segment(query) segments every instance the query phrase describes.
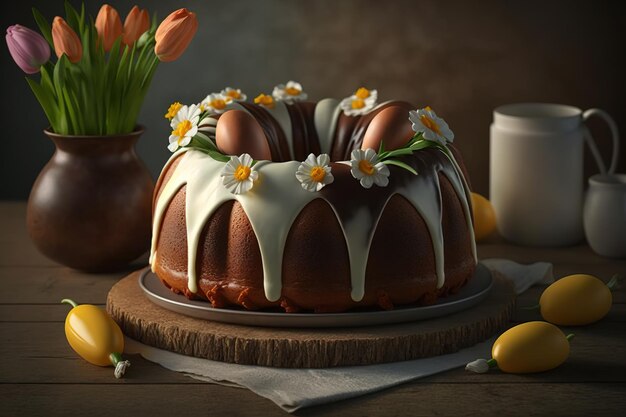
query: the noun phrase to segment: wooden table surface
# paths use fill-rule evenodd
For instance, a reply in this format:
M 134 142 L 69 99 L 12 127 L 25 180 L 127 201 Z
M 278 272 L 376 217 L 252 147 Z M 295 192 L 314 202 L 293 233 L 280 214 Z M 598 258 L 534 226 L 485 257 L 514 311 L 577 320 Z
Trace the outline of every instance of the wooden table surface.
M 287 414 L 271 402 L 247 390 L 204 383 L 168 370 L 135 356 L 131 356 L 132 366 L 124 379 L 115 380 L 110 369 L 90 365 L 76 355 L 66 342 L 63 326 L 68 306 L 59 304 L 60 298 L 71 298 L 80 303 L 103 305 L 110 287 L 128 272 L 95 275 L 77 272 L 53 263 L 37 252 L 27 236 L 25 226 L 25 202 L 0 202 L 0 336 L 0 416 L 50 416 L 65 415 L 116 416 L 131 415 L 170 416 L 177 412 L 185 416 L 274 416 Z M 626 409 L 626 287 L 623 282 L 614 293 L 614 304 L 608 316 L 598 323 L 584 327 L 563 329 L 576 334 L 568 361 L 556 370 L 535 375 L 510 375 L 496 371 L 481 376 L 457 369 L 363 397 L 297 411 L 297 416 L 344 415 L 348 416 L 441 415 L 549 415 L 614 416 Z M 556 277 L 574 273 L 591 273 L 606 281 L 615 273 L 626 274 L 626 261 L 605 259 L 596 255 L 585 245 L 560 249 L 523 248 L 496 241 L 479 245 L 480 258 L 501 257 L 524 263 L 539 261 L 552 261 Z M 518 298 L 518 306 L 531 305 L 537 302 L 541 288 L 533 288 Z M 517 310 L 513 323 L 541 318 L 536 312 Z

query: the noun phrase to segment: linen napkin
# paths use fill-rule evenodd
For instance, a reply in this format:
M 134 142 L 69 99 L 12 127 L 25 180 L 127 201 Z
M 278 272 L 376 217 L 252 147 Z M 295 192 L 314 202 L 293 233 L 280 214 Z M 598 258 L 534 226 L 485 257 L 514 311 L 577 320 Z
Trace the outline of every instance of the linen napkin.
M 168 369 L 182 373 L 195 379 L 217 384 L 246 388 L 272 401 L 284 410 L 290 413 L 302 408 L 328 403 L 372 393 L 413 380 L 463 366 L 477 358 L 489 357 L 494 338 L 454 353 L 440 356 L 400 362 L 362 366 L 339 367 L 320 369 L 292 369 L 232 364 L 186 356 L 148 346 L 126 337 L 126 353 L 137 354 Z M 548 284 L 553 282 L 551 263 L 541 262 L 528 265 L 522 265 L 506 259 L 488 259 L 480 261 L 490 269 L 498 272 L 510 279 L 514 283 L 515 291 L 519 294 L 535 284 Z

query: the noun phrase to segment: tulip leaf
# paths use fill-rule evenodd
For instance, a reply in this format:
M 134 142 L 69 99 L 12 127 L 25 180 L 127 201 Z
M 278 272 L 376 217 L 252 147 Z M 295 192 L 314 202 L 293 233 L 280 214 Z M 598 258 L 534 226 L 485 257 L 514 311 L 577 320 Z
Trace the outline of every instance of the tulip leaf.
M 37 8 L 33 7 L 32 10 L 33 16 L 42 34 L 52 48 L 54 49 L 54 45 L 52 36 L 51 31 L 51 26 L 45 17 L 41 14 Z
M 48 70 L 45 65 L 41 67 L 41 85 L 47 92 L 50 95 L 55 99 L 56 99 L 56 93 L 55 88 L 53 84 Z
M 153 33 L 156 31 L 157 27 L 157 14 L 156 12 L 157 11 L 153 12 L 151 24 L 149 31 Z
M 54 84 L 57 90 L 57 95 L 61 96 L 61 91 L 65 85 L 65 68 L 67 57 L 64 53 L 58 60 L 56 64 L 54 69 L 53 76 Z
M 81 33 L 85 32 L 85 5 L 84 0 L 81 5 L 81 9 L 79 18 L 79 22 Z
M 68 115 L 68 119 L 70 123 L 71 127 L 71 132 L 74 134 L 82 133 L 81 122 L 80 118 L 77 115 L 76 109 L 66 89 L 63 89 L 62 94 L 63 92 L 63 98 Z
M 64 5 L 65 6 L 66 18 L 68 24 L 76 33 L 81 33 L 82 29 L 80 22 L 78 13 L 68 0 L 65 0 Z
M 57 110 L 55 101 L 53 97 L 49 94 L 46 91 L 43 87 L 34 80 L 27 77 L 26 76 L 26 80 L 30 87 L 43 109 L 45 114 L 53 129 L 57 131 L 57 125 L 56 121 L 57 117 Z

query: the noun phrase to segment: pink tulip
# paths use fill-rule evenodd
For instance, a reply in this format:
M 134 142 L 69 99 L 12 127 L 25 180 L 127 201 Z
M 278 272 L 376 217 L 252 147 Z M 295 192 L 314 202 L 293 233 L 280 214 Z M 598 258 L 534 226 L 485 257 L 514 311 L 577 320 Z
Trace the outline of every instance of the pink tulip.
M 33 74 L 40 71 L 40 67 L 48 61 L 50 57 L 50 49 L 45 39 L 38 33 L 26 27 L 19 25 L 13 25 L 8 28 L 6 34 L 6 40 L 8 47 L 10 53 L 17 65 L 27 74 Z

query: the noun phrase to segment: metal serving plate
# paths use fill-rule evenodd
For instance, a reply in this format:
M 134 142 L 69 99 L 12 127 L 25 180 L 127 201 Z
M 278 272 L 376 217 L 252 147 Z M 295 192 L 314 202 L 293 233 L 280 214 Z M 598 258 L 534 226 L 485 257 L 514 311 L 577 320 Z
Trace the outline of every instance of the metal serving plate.
M 440 299 L 433 305 L 417 307 L 402 307 L 387 311 L 369 311 L 338 313 L 295 313 L 252 311 L 213 308 L 209 302 L 188 300 L 185 296 L 176 294 L 164 286 L 155 274 L 148 269 L 139 276 L 139 284 L 141 288 L 152 302 L 166 309 L 189 316 L 202 319 L 233 324 L 270 327 L 315 328 L 368 326 L 424 320 L 444 316 L 467 309 L 479 303 L 486 298 L 493 284 L 491 273 L 485 266 L 479 263 L 476 269 L 474 277 L 456 294 Z

